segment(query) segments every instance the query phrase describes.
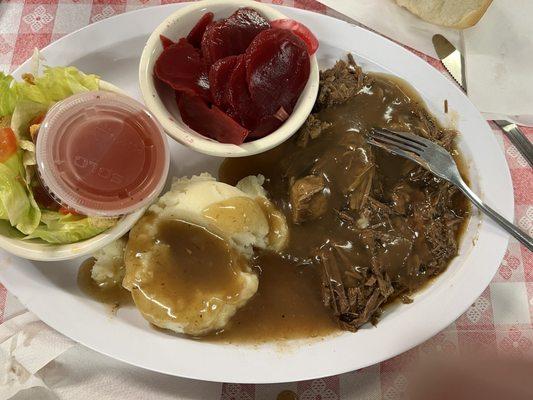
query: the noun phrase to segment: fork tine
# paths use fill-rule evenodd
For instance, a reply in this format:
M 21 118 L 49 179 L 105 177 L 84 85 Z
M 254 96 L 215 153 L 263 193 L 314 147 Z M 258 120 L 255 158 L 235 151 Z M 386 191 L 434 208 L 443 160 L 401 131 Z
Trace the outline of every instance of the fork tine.
M 411 160 L 415 162 L 420 164 L 422 160 L 419 155 L 411 151 L 406 151 L 399 147 L 395 144 L 390 145 L 380 142 L 379 142 L 372 138 L 370 138 L 366 141 L 370 144 L 381 148 L 391 153 Z
M 374 141 L 382 143 L 391 147 L 395 147 L 405 151 L 407 151 L 412 153 L 418 155 L 422 152 L 422 149 L 411 145 L 410 143 L 406 143 L 394 140 L 389 138 L 385 136 L 377 135 L 373 135 L 369 137 Z
M 408 147 L 416 149 L 420 152 L 424 151 L 424 148 L 428 146 L 421 144 L 417 141 L 412 140 L 408 137 L 400 135 L 400 133 L 394 132 L 384 129 L 379 129 L 373 128 L 370 133 L 374 138 L 379 139 L 386 138 L 395 142 L 400 143 Z
M 373 128 L 380 131 L 388 132 L 391 135 L 398 137 L 398 136 L 402 138 L 410 141 L 415 142 L 421 146 L 426 147 L 431 146 L 435 143 L 427 139 L 409 132 L 402 132 L 392 131 L 386 128 L 381 128 L 379 129 Z

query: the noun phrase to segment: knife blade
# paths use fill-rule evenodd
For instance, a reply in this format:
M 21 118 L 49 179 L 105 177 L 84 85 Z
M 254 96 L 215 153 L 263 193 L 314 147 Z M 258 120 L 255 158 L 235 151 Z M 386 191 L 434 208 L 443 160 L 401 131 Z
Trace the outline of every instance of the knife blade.
M 436 53 L 446 69 L 455 81 L 467 92 L 464 64 L 464 58 L 459 50 L 442 35 L 436 34 L 432 38 Z M 525 135 L 515 123 L 505 120 L 496 120 L 495 122 L 502 130 L 511 142 L 524 157 L 533 168 L 533 146 Z
M 466 93 L 467 88 L 464 70 L 464 59 L 460 51 L 450 42 L 443 36 L 439 34 L 435 34 L 432 39 L 435 50 L 441 61 L 446 69 L 453 78 L 463 89 Z

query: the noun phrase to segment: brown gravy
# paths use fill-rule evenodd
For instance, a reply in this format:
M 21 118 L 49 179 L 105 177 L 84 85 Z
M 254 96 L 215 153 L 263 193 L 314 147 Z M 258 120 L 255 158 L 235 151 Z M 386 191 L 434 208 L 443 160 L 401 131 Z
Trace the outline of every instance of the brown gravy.
M 306 338 L 320 338 L 339 329 L 329 311 L 322 303 L 320 291 L 320 281 L 312 266 L 297 266 L 273 252 L 262 252 L 253 259 L 252 264 L 259 277 L 259 286 L 258 291 L 246 305 L 236 313 L 225 330 L 213 335 L 207 336 L 206 339 L 233 343 L 251 342 L 256 343 L 271 340 Z
M 302 296 L 308 296 L 309 307 L 298 308 L 296 329 L 315 332 L 317 337 L 333 330 L 326 315 L 333 312 L 323 304 L 329 304 L 345 329 L 355 330 L 364 322 L 379 317 L 379 307 L 403 294 L 413 292 L 443 270 L 455 254 L 453 249 L 443 253 L 440 260 L 426 242 L 432 228 L 414 218 L 404 217 L 417 208 L 431 207 L 430 202 L 436 200 L 441 183 L 431 177 L 416 180 L 408 177 L 420 173 L 412 162 L 369 146 L 363 134 L 376 125 L 394 130 L 418 132 L 423 135 L 428 129 L 437 130 L 444 138 L 447 133 L 427 112 L 424 104 L 414 89 L 401 79 L 380 74 L 369 74 L 372 83 L 363 88 L 362 92 L 345 103 L 322 109 L 316 115 L 321 122 L 330 125 L 320 136 L 310 139 L 303 146 L 301 132 L 285 143 L 265 153 L 250 157 L 225 159 L 219 170 L 219 180 L 233 185 L 247 175 L 263 174 L 266 178 L 265 187 L 272 201 L 285 215 L 289 224 L 290 242 L 282 257 L 261 255 L 255 259 L 256 268 L 263 271 L 276 270 L 284 272 L 270 288 L 269 278 L 260 277 L 260 291 L 245 308 L 237 313 L 233 320 L 240 323 L 232 328 L 241 341 L 253 328 L 248 321 L 268 321 L 261 337 L 279 338 L 286 334 L 279 331 L 289 320 L 270 315 L 274 307 L 282 308 L 294 298 L 296 288 Z M 312 220 L 295 222 L 294 203 L 288 188 L 303 177 L 319 176 L 324 187 L 320 192 L 326 209 L 316 202 L 316 207 L 321 214 Z M 340 291 L 350 294 L 349 288 L 363 287 L 359 299 L 376 303 L 375 316 L 363 315 L 368 307 L 352 308 L 344 313 L 340 310 L 348 305 L 331 300 Z M 468 204 L 461 194 L 452 194 L 448 213 L 458 216 L 457 221 L 448 228 L 458 240 L 468 213 Z M 369 204 L 365 196 L 371 196 L 377 207 L 394 208 L 395 212 L 380 220 L 377 212 L 371 221 L 365 220 L 363 203 Z M 382 284 L 373 276 L 377 264 L 379 272 L 397 292 L 378 299 Z M 380 234 L 381 246 L 370 253 L 368 232 L 372 230 Z M 343 268 L 326 266 L 324 275 L 324 264 L 330 261 Z M 324 286 L 333 293 L 328 300 Z M 356 317 L 343 322 L 345 315 Z M 356 292 L 349 301 L 358 298 Z M 435 214 L 434 221 L 441 217 Z
M 228 235 L 232 235 L 237 232 L 250 231 L 254 222 L 258 221 L 262 221 L 265 226 L 269 224 L 266 216 L 261 207 L 257 204 L 255 200 L 251 198 L 242 196 L 244 197 L 235 197 L 212 204 L 203 210 L 202 214 L 210 221 L 216 221 L 217 226 Z
M 235 278 L 237 271 L 233 253 L 226 241 L 202 227 L 178 220 L 169 220 L 161 223 L 155 240 L 165 246 L 158 258 L 157 279 L 154 283 L 158 291 L 165 287 L 168 297 L 185 296 L 188 300 L 192 300 L 196 292 L 202 293 L 212 291 L 214 287 L 224 287 L 227 296 L 233 296 L 238 289 L 236 285 Z M 147 292 L 146 285 L 143 289 Z
M 90 258 L 83 262 L 79 269 L 77 279 L 77 284 L 81 291 L 89 297 L 99 302 L 111 305 L 116 308 L 123 305 L 131 303 L 131 297 L 130 292 L 123 288 L 120 284 L 113 286 L 99 286 L 91 277 L 91 273 L 94 263 L 94 259 Z
M 218 301 L 226 301 L 238 296 L 242 284 L 237 274 L 246 268 L 246 260 L 240 255 L 221 237 L 200 226 L 180 220 L 168 220 L 157 223 L 155 234 L 143 234 L 143 220 L 132 230 L 126 250 L 126 259 L 128 270 L 125 281 L 131 281 L 133 299 L 139 309 L 150 322 L 163 321 L 191 326 L 200 326 L 205 319 L 209 318 Z M 150 265 L 146 266 L 141 260 L 150 251 Z M 150 215 L 145 222 L 151 224 Z

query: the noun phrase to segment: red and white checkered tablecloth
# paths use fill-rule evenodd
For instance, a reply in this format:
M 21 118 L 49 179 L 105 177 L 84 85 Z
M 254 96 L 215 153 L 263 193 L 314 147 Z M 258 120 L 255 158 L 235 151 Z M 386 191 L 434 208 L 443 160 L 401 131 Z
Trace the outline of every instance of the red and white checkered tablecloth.
M 533 255 L 511 238 L 505 258 L 490 285 L 469 309 L 456 321 L 447 328 L 423 344 L 397 357 L 362 370 L 328 378 L 277 385 L 254 385 L 220 384 L 221 399 L 274 399 L 281 390 L 293 390 L 301 400 L 362 398 L 369 399 L 399 399 L 405 383 L 404 370 L 429 353 L 440 353 L 464 355 L 495 351 L 500 354 L 509 354 L 533 357 Z M 11 71 L 29 57 L 35 47 L 42 48 L 66 34 L 102 19 L 138 8 L 176 2 L 170 0 L 0 0 L 0 70 Z M 526 161 L 501 133 L 493 123 L 492 128 L 507 158 L 513 182 L 515 201 L 515 220 L 529 235 L 533 235 L 533 174 Z M 0 323 L 14 317 L 25 309 L 22 305 L 0 285 Z M 272 0 L 273 3 L 308 9 L 324 14 L 339 15 L 315 0 Z M 436 68 L 442 71 L 439 61 L 417 53 Z M 533 128 L 524 128 L 530 139 L 533 139 Z

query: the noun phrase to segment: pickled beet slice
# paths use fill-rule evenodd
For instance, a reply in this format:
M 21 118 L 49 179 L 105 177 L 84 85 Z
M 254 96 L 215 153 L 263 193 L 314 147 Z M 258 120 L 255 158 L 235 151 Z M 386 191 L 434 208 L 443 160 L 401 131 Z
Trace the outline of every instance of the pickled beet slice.
M 206 29 L 201 42 L 201 50 L 203 58 L 208 65 L 211 65 L 219 59 L 236 54 L 231 46 L 231 32 L 226 28 L 224 20 L 220 20 L 209 25 Z
M 260 117 L 259 111 L 252 100 L 249 92 L 246 77 L 246 64 L 244 55 L 237 56 L 237 60 L 230 78 L 228 86 L 228 97 L 230 108 L 230 114 L 238 118 L 238 119 L 243 126 L 249 129 L 255 128 Z
M 174 44 L 176 43 L 172 41 L 172 40 L 167 37 L 163 35 L 160 35 L 160 39 L 163 49 L 165 49 L 169 47 Z
M 209 82 L 214 103 L 223 110 L 227 110 L 229 107 L 229 97 L 228 88 L 231 75 L 238 60 L 238 56 L 230 56 L 217 60 L 211 67 L 209 73 Z
M 254 10 L 247 8 L 241 8 L 226 19 L 217 21 L 209 25 L 206 29 L 201 42 L 202 53 L 205 60 L 208 64 L 212 64 L 219 59 L 225 57 L 244 53 L 256 35 L 260 32 L 269 28 L 270 26 L 267 20 Z
M 274 114 L 261 117 L 255 128 L 251 131 L 247 139 L 255 139 L 263 137 L 271 133 L 279 128 L 289 117 L 293 109 L 286 110 L 282 107 Z
M 310 72 L 310 62 L 305 43 L 297 36 L 285 29 L 272 28 L 258 34 L 245 53 L 247 78 L 250 95 L 253 101 L 260 110 L 261 116 L 273 115 L 282 107 L 286 110 L 292 110 L 308 80 Z
M 209 88 L 208 70 L 204 63 L 202 62 L 199 51 L 184 39 L 180 39 L 177 43 L 172 44 L 163 51 L 157 60 L 154 68 L 154 72 L 157 78 L 166 83 L 176 90 L 195 94 L 201 96 L 207 100 L 211 100 L 211 94 Z
M 311 31 L 311 30 L 301 23 L 291 19 L 279 19 L 271 22 L 271 26 L 274 28 L 277 28 L 289 30 L 302 39 L 306 44 L 309 55 L 313 55 L 317 50 L 319 46 L 319 42 L 315 35 Z
M 279 119 L 272 115 L 267 115 L 269 116 L 262 117 L 259 121 L 255 128 L 251 131 L 247 139 L 257 139 L 265 136 L 271 133 L 276 130 L 282 125 L 284 121 L 279 120 Z
M 239 29 L 244 38 L 247 41 L 246 48 L 249 44 L 258 33 L 271 27 L 269 22 L 259 13 L 255 10 L 250 8 L 245 7 L 239 9 L 226 19 L 226 24 Z
M 213 21 L 214 15 L 212 12 L 207 12 L 201 17 L 189 33 L 186 39 L 192 45 L 197 48 L 200 48 L 201 44 L 202 38 L 207 27 Z
M 183 122 L 195 131 L 205 136 L 216 140 L 221 143 L 229 143 L 237 145 L 242 144 L 249 133 L 249 131 L 243 127 L 230 117 L 214 105 L 210 108 L 203 99 L 198 96 L 190 95 L 187 93 L 182 93 L 179 97 L 178 106 Z

